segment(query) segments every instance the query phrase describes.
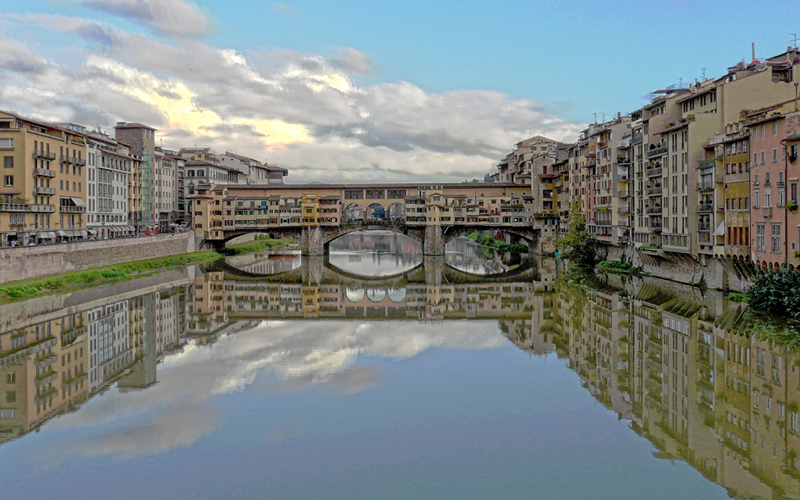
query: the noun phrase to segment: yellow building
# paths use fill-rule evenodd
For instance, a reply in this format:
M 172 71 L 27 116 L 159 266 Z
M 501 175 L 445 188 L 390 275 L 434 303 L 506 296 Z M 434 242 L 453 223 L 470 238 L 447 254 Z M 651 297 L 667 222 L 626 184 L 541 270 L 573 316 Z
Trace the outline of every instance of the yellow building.
M 86 150 L 84 138 L 69 129 L 22 117 L 12 113 L 0 112 L 0 155 L 2 159 L 3 182 L 0 188 L 0 246 L 51 242 L 83 238 L 87 236 L 85 221 L 86 203 Z

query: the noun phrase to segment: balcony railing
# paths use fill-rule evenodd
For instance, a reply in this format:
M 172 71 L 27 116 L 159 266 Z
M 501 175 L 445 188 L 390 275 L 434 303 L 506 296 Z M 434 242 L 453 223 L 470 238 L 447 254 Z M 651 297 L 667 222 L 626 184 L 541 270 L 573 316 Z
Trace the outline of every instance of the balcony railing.
M 665 146 L 661 146 L 653 149 L 650 149 L 647 153 L 647 158 L 650 159 L 656 157 L 661 156 L 667 153 L 669 147 Z
M 60 212 L 67 213 L 85 213 L 86 211 L 86 207 L 73 206 L 61 205 L 59 208 Z
M 661 224 L 657 225 L 651 225 L 650 228 L 652 230 L 655 232 L 662 232 L 663 230 L 663 225 L 659 225 Z
M 623 215 L 629 214 L 630 212 L 630 208 L 628 207 L 619 207 L 618 210 L 618 214 Z
M 645 170 L 647 176 L 649 177 L 660 176 L 662 173 L 662 169 L 663 168 L 660 167 L 656 168 L 650 168 Z
M 56 173 L 54 170 L 46 169 L 40 169 L 38 168 L 33 171 L 34 176 L 45 177 L 53 178 L 56 177 Z
M 649 215 L 660 215 L 662 212 L 662 207 L 648 207 L 645 212 Z
M 85 159 L 81 157 L 74 157 L 73 155 L 72 162 L 72 163 L 77 165 L 84 166 L 86 165 L 86 159 Z
M 711 230 L 711 226 L 708 224 L 699 224 L 698 227 L 698 231 L 701 232 L 710 232 Z
M 716 164 L 716 160 L 714 159 L 710 159 L 699 162 L 699 167 L 700 169 L 704 169 L 713 168 Z
M 56 156 L 56 154 L 48 151 L 42 150 L 34 150 L 32 156 L 34 159 L 55 160 Z
M 56 192 L 55 188 L 43 187 L 37 187 L 32 191 L 36 195 L 55 195 L 55 191 Z
M 660 186 L 647 187 L 646 190 L 647 195 L 650 196 L 656 195 L 660 196 L 662 193 L 662 186 L 658 185 Z
M 762 212 L 763 217 L 768 218 L 772 216 L 772 207 L 763 207 Z
M 708 182 L 702 182 L 697 185 L 697 190 L 700 191 L 704 191 L 713 190 L 714 188 L 714 183 Z
M 697 212 L 702 213 L 709 213 L 714 211 L 714 207 L 713 204 L 699 204 L 697 210 Z
M 30 205 L 30 211 L 36 213 L 54 213 L 56 210 L 56 206 L 54 205 L 34 204 L 36 205 Z

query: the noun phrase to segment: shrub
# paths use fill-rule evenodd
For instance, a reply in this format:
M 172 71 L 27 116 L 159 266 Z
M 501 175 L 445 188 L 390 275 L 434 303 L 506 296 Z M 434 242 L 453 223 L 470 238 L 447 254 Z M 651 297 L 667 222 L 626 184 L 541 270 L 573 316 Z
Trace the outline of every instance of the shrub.
M 757 311 L 788 318 L 800 319 L 800 273 L 783 268 L 769 272 L 758 274 L 754 277 L 752 286 L 746 290 L 745 297 L 750 306 Z

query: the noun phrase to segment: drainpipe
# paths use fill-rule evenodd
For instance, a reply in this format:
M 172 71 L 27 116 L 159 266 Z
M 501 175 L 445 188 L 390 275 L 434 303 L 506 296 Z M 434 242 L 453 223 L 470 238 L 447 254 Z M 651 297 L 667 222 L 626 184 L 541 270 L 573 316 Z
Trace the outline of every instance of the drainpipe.
M 789 192 L 786 188 L 788 185 L 788 156 L 789 152 L 786 145 L 786 139 L 781 139 L 779 143 L 783 146 L 784 166 L 784 207 L 784 224 L 786 227 L 786 236 L 784 239 L 784 267 L 788 269 L 788 241 L 789 237 L 788 222 L 788 196 Z

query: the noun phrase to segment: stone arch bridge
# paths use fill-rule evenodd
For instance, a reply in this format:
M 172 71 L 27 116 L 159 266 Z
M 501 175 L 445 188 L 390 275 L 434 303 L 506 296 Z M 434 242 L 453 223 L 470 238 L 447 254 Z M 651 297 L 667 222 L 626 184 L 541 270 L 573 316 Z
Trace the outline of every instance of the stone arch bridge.
M 352 184 L 330 185 L 320 184 L 298 185 L 241 185 L 199 186 L 191 197 L 194 216 L 195 235 L 208 245 L 219 249 L 233 238 L 250 233 L 262 233 L 278 236 L 292 236 L 300 241 L 303 255 L 312 256 L 326 255 L 330 242 L 353 231 L 376 229 L 388 230 L 406 235 L 421 243 L 424 255 L 443 255 L 447 241 L 475 231 L 489 231 L 502 234 L 506 242 L 513 243 L 523 241 L 534 249 L 538 249 L 540 229 L 534 227 L 533 200 L 530 186 L 494 183 L 452 183 L 448 184 Z

